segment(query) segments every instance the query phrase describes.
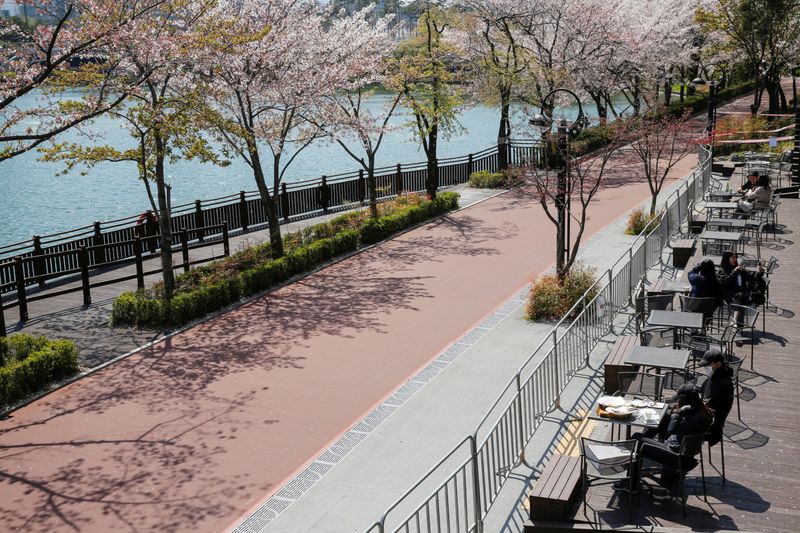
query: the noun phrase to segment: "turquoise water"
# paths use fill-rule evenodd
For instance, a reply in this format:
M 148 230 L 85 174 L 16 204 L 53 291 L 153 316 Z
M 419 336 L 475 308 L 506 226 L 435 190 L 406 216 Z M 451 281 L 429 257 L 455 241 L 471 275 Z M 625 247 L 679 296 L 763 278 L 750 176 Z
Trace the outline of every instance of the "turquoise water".
M 0 163 L 0 245 L 28 239 L 35 234 L 43 235 L 88 225 L 97 220 L 105 221 L 140 213 L 149 206 L 144 186 L 138 178 L 134 163 L 103 163 L 90 169 L 78 168 L 65 175 L 55 176 L 64 165 L 38 161 L 39 154 L 33 151 Z M 241 190 L 256 190 L 250 169 L 242 160 L 232 160 L 230 167 L 222 167 L 191 161 L 181 161 L 167 166 L 168 181 L 172 186 L 172 205 L 233 194 Z M 495 146 L 499 117 L 499 109 L 478 105 L 465 108 L 460 115 L 461 131 L 440 143 L 439 158 L 465 155 Z M 320 139 L 298 155 L 285 174 L 285 181 L 289 182 L 355 170 L 359 165 L 337 144 Z M 400 128 L 388 135 L 378 153 L 378 166 L 424 161 L 424 155 L 407 127 L 402 127 L 409 119 L 406 109 L 393 121 Z M 72 142 L 106 144 L 121 148 L 133 145 L 133 141 L 119 120 L 103 117 L 82 129 L 97 139 L 93 141 L 75 131 L 68 131 L 57 138 L 57 142 Z M 529 138 L 535 133 L 525 126 L 526 118 L 518 108 L 514 114 L 514 138 Z M 376 107 L 382 105 L 384 96 L 375 96 L 369 104 Z M 576 115 L 576 109 L 565 109 L 563 115 Z

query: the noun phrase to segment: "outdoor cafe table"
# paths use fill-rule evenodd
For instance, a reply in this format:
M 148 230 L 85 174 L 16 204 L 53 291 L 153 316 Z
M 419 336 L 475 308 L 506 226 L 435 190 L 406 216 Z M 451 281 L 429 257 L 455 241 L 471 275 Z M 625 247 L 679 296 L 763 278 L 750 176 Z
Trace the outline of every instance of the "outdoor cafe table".
M 683 281 L 664 278 L 659 278 L 647 289 L 648 293 L 689 293 L 691 286 L 687 281 Z
M 736 231 L 716 231 L 704 230 L 700 235 L 700 239 L 704 246 L 704 252 L 706 242 L 712 242 L 726 244 L 730 246 L 736 251 L 744 233 Z
M 747 219 L 723 218 L 711 218 L 706 221 L 706 228 L 728 228 L 732 230 L 745 230 L 747 223 Z
M 703 325 L 703 314 L 691 312 L 659 310 L 652 310 L 648 317 L 646 325 L 651 326 L 672 328 L 673 332 L 674 344 L 678 345 L 678 329 L 702 329 Z
M 737 202 L 713 202 L 706 202 L 704 208 L 709 214 L 708 218 L 713 218 L 712 215 L 714 211 L 718 211 L 721 213 L 730 210 L 735 211 L 738 206 Z
M 588 417 L 590 420 L 608 422 L 614 425 L 623 426 L 627 426 L 627 434 L 630 438 L 630 427 L 643 428 L 657 428 L 661 419 L 665 413 L 668 407 L 665 403 L 658 403 L 659 407 L 652 407 L 659 415 L 651 421 L 646 421 L 639 410 L 635 415 L 624 419 L 601 417 L 597 412 L 598 402 L 595 402 Z
M 707 193 L 711 201 L 722 201 L 727 202 L 731 200 L 736 193 L 732 191 L 722 191 L 716 190 L 718 191 L 711 191 Z
M 653 367 L 658 370 L 663 369 L 681 370 L 687 368 L 690 355 L 690 351 L 674 349 L 667 347 L 635 346 L 625 359 L 624 363 L 630 365 Z

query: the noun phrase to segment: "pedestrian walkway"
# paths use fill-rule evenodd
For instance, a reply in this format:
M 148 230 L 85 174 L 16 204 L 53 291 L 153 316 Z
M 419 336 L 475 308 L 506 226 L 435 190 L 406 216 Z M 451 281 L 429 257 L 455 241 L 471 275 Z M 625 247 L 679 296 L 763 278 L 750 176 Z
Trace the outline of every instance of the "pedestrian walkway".
M 24 333 L 62 338 L 74 341 L 80 348 L 80 364 L 85 368 L 92 368 L 115 359 L 163 336 L 169 331 L 120 327 L 111 328 L 109 324 L 113 299 L 123 292 L 137 290 L 136 279 L 125 281 L 91 289 L 93 301 L 88 307 L 83 304 L 83 296 L 80 290 L 67 294 L 28 303 L 29 321 L 18 322 L 17 307 L 5 311 L 8 333 Z M 260 229 L 255 231 L 232 233 L 229 246 L 232 253 L 253 245 L 269 241 L 268 229 Z M 29 288 L 29 295 L 43 295 L 81 286 L 81 278 L 77 275 L 49 281 L 44 288 Z M 467 206 L 498 194 L 497 190 L 475 189 L 463 185 L 451 188 L 461 195 L 460 206 Z M 99 270 L 92 273 L 92 284 L 135 274 L 135 264 L 129 264 Z M 317 224 L 342 214 L 338 212 L 294 221 L 281 227 L 284 235 Z M 190 261 L 194 262 L 224 255 L 221 240 L 212 245 L 193 249 L 189 253 Z M 142 268 L 146 272 L 160 269 L 160 255 L 145 254 Z M 161 273 L 144 276 L 146 287 L 161 280 Z M 173 254 L 173 264 L 182 264 L 182 254 L 178 252 Z M 4 300 L 11 300 L 11 295 L 5 295 Z

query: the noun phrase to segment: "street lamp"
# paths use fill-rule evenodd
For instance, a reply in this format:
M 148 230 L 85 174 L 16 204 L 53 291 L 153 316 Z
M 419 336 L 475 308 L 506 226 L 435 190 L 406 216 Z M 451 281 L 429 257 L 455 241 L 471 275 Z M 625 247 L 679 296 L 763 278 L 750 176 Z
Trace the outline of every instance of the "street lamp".
M 578 107 L 578 115 L 572 123 L 568 123 L 564 118 L 557 123 L 556 141 L 556 153 L 557 187 L 555 202 L 557 213 L 556 269 L 559 276 L 562 274 L 569 257 L 571 240 L 570 235 L 570 202 L 569 163 L 567 157 L 569 146 L 569 138 L 577 136 L 583 128 L 588 125 L 588 121 L 584 113 L 580 99 L 572 90 L 557 88 L 546 95 L 541 101 L 541 113 L 537 113 L 529 120 L 530 124 L 538 129 L 544 138 L 545 134 L 551 131 L 554 122 L 551 116 L 545 113 L 547 103 L 556 93 L 565 92 L 573 97 Z
M 794 140 L 794 144 L 792 154 L 792 182 L 796 185 L 800 185 L 800 110 L 797 99 L 797 77 L 800 77 L 800 65 L 796 65 L 791 69 L 793 96 L 793 105 L 795 117 Z

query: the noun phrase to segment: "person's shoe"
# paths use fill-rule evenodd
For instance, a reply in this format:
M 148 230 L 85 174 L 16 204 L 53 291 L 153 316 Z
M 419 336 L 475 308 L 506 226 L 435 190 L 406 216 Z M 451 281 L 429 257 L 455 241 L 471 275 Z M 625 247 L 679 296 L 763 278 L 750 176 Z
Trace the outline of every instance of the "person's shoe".
M 613 490 L 623 491 L 627 491 L 630 490 L 630 482 L 627 480 L 620 480 L 615 482 L 614 482 L 612 486 Z M 633 492 L 636 492 L 635 488 Z

